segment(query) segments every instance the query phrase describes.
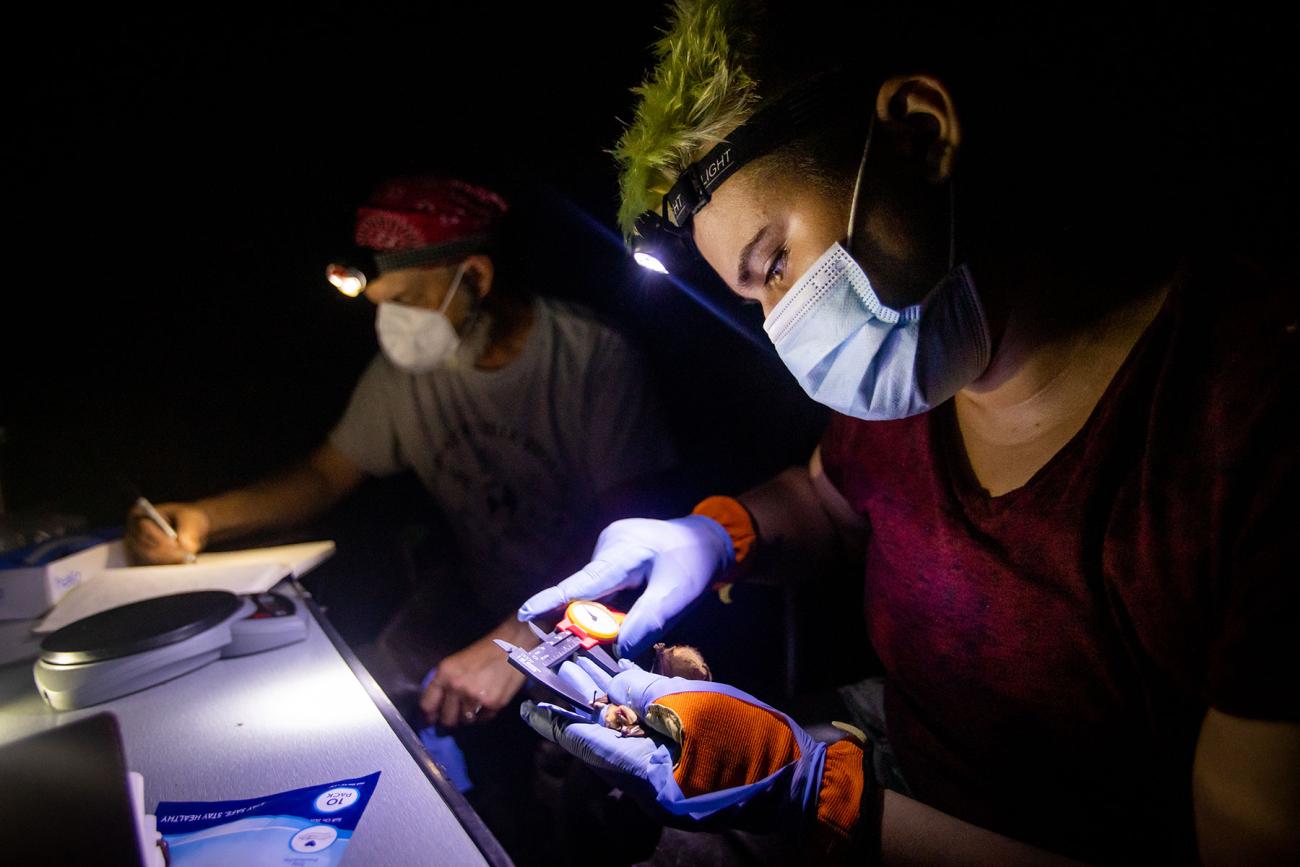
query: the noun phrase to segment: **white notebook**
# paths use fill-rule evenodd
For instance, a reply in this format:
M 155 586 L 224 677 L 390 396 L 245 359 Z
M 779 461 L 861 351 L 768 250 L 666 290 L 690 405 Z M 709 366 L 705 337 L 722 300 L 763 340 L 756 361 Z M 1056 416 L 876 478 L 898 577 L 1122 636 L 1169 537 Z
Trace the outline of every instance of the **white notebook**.
M 85 580 L 61 599 L 33 631 L 40 633 L 51 632 L 77 620 L 123 605 L 165 595 L 202 590 L 222 590 L 239 594 L 265 592 L 287 576 L 300 576 L 330 556 L 336 550 L 333 541 L 319 541 L 266 548 L 198 554 L 197 563 L 178 565 L 108 568 Z

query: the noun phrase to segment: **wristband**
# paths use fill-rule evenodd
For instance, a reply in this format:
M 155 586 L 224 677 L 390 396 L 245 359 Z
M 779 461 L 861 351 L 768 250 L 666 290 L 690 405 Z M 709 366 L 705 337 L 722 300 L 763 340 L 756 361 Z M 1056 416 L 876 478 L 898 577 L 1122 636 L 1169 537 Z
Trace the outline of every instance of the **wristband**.
M 725 529 L 733 544 L 734 559 L 737 564 L 743 562 L 753 549 L 758 541 L 758 533 L 756 524 L 751 513 L 738 499 L 726 496 L 710 496 L 702 501 L 692 510 L 692 514 L 701 515 L 715 521 Z
M 844 864 L 879 866 L 882 862 L 882 826 L 884 789 L 876 782 L 873 759 L 874 749 L 869 741 L 864 745 L 862 759 L 862 778 L 863 782 L 857 822 L 853 829 Z

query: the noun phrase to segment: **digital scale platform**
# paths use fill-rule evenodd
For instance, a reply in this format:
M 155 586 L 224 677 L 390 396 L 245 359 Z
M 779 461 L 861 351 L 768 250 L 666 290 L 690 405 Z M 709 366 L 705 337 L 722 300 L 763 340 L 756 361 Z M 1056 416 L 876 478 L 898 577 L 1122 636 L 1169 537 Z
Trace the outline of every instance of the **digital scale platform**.
M 241 596 L 222 591 L 200 591 L 155 598 L 129 604 L 76 621 L 48 635 L 40 644 L 40 656 L 33 669 L 40 696 L 56 710 L 72 710 L 97 704 L 170 680 L 220 658 L 238 657 L 282 646 L 307 638 L 307 625 L 293 600 L 274 592 Z

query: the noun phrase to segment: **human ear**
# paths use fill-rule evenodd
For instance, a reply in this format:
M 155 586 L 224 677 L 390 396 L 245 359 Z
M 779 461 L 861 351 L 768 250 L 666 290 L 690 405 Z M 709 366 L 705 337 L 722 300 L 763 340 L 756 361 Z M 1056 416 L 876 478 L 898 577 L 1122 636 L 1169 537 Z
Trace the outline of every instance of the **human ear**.
M 480 299 L 486 297 L 491 291 L 495 272 L 493 261 L 489 256 L 482 254 L 474 254 L 464 260 L 465 269 L 462 279 L 467 288 L 471 288 Z
M 941 81 L 929 75 L 894 76 L 882 84 L 877 96 L 876 105 L 877 120 L 898 139 L 902 152 L 923 159 L 928 179 L 936 183 L 946 181 L 951 177 L 962 136 L 962 130 L 951 94 Z

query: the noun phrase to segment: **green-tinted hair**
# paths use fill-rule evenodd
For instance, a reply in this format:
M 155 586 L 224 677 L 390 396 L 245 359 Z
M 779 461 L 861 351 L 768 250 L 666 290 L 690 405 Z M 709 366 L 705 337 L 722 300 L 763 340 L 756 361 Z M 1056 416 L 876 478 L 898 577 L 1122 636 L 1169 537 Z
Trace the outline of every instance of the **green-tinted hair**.
M 619 165 L 621 202 L 618 217 L 624 236 L 631 238 L 637 218 L 646 211 L 658 210 L 663 197 L 684 169 L 753 114 L 757 100 L 756 83 L 749 69 L 753 61 L 755 4 L 731 0 L 674 0 L 667 29 L 653 47 L 656 66 L 644 82 L 633 91 L 640 98 L 634 117 L 612 152 Z

